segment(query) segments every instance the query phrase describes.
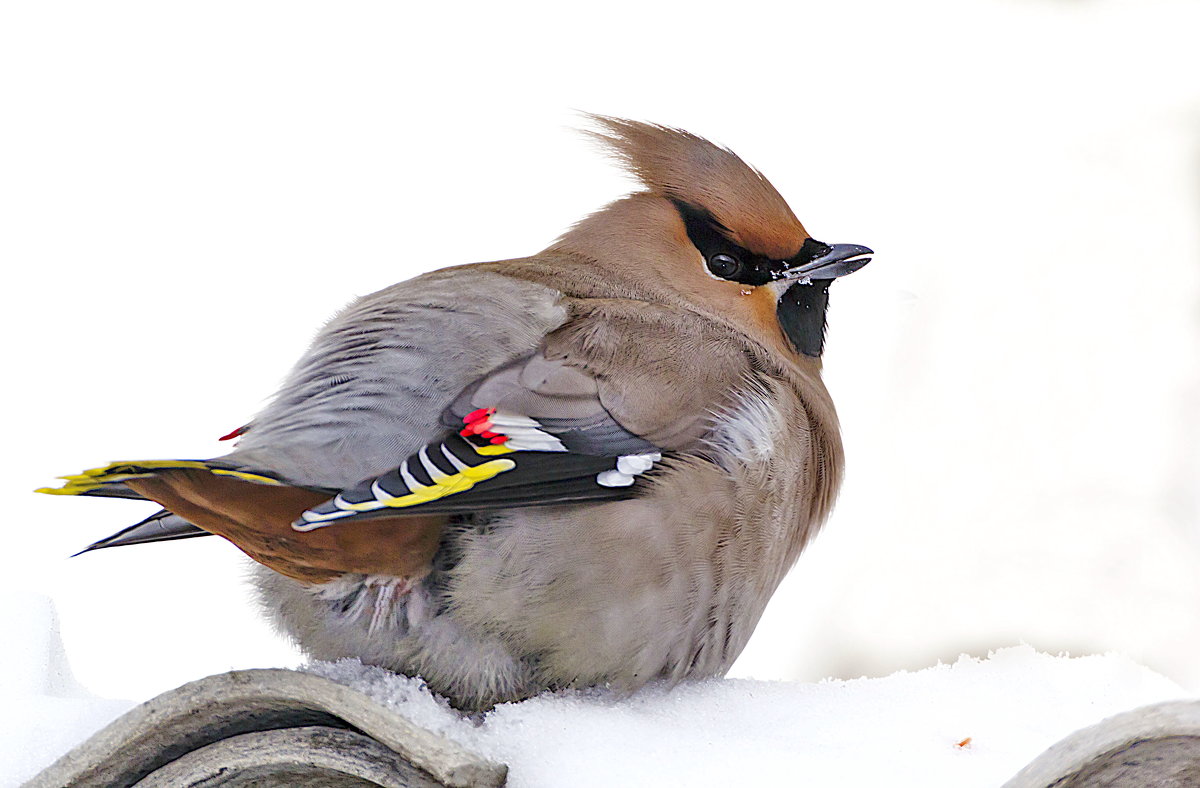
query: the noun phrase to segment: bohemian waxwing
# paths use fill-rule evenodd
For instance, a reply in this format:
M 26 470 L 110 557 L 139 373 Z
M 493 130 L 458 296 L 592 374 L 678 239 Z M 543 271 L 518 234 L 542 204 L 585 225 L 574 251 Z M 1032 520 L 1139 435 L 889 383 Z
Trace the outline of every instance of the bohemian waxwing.
M 842 452 L 834 406 L 820 376 L 829 284 L 870 261 L 865 246 L 824 244 L 811 238 L 770 182 L 730 152 L 680 129 L 596 116 L 597 136 L 645 187 L 586 218 L 537 256 L 437 270 L 358 299 L 325 326 L 269 405 L 243 429 L 234 451 L 213 460 L 121 462 L 73 476 L 50 493 L 150 499 L 166 508 L 146 520 L 86 549 L 215 534 L 226 538 L 260 564 L 255 577 L 262 604 L 276 624 L 315 659 L 354 658 L 423 679 L 461 709 L 479 709 L 553 688 L 605 684 L 628 691 L 651 681 L 723 675 L 742 650 L 772 593 L 829 512 L 841 479 Z

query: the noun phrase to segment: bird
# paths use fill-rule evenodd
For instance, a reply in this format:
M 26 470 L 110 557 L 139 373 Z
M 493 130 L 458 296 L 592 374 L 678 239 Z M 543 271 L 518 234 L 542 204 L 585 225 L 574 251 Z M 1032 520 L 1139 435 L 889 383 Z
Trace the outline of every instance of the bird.
M 831 511 L 843 474 L 843 452 L 835 406 L 821 376 L 830 284 L 871 262 L 873 250 L 856 244 L 827 244 L 812 238 L 768 179 L 728 149 L 677 127 L 591 114 L 586 132 L 635 179 L 636 189 L 577 222 L 537 255 L 438 269 L 357 299 L 327 323 L 259 414 L 222 439 L 237 441 L 230 452 L 211 459 L 116 462 L 67 477 L 44 493 L 153 500 L 162 510 L 82 551 L 216 534 L 256 561 L 251 579 L 266 617 L 313 660 L 352 658 L 419 679 L 459 710 L 475 712 L 549 691 L 597 686 L 630 693 L 647 684 L 725 675 L 750 638 L 772 594 Z

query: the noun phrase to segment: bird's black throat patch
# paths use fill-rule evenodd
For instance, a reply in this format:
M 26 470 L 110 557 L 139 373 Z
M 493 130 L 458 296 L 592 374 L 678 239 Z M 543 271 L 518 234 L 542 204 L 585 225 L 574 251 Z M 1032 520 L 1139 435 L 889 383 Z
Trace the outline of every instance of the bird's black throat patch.
M 777 317 L 785 334 L 798 352 L 811 357 L 819 357 L 822 353 L 825 339 L 829 286 L 833 280 L 820 279 L 807 284 L 794 284 L 780 297 L 777 308 Z
M 811 238 L 806 240 L 800 252 L 790 261 L 773 261 L 735 244 L 728 236 L 728 230 L 706 210 L 679 200 L 672 200 L 682 219 L 690 240 L 707 260 L 718 254 L 731 255 L 742 263 L 737 275 L 728 277 L 729 281 L 755 286 L 763 285 L 776 280 L 776 273 L 789 266 L 802 264 L 829 251 L 829 247 Z M 797 351 L 812 358 L 822 355 L 826 330 L 826 316 L 830 279 L 820 279 L 807 284 L 793 284 L 780 298 L 777 307 L 777 317 L 786 336 Z

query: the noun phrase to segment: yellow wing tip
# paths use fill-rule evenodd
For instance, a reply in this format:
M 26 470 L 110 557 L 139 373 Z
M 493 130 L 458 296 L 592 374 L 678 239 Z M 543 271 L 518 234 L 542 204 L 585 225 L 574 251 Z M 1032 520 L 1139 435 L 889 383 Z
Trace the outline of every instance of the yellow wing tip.
M 484 456 L 495 456 L 514 452 L 514 449 L 508 447 L 503 444 L 477 446 L 472 443 L 472 447 L 477 455 Z

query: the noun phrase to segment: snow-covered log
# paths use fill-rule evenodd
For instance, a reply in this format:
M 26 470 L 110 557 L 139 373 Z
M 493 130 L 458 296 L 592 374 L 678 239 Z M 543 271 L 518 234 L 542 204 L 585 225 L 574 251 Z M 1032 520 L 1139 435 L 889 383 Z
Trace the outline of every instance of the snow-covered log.
M 370 696 L 320 676 L 284 669 L 233 671 L 192 682 L 139 705 L 58 760 L 27 784 L 28 788 L 106 788 L 135 785 L 139 788 L 176 788 L 180 786 L 327 786 L 331 788 L 377 785 L 392 788 L 447 786 L 496 786 L 504 784 L 506 767 L 485 761 L 454 742 L 409 722 Z

